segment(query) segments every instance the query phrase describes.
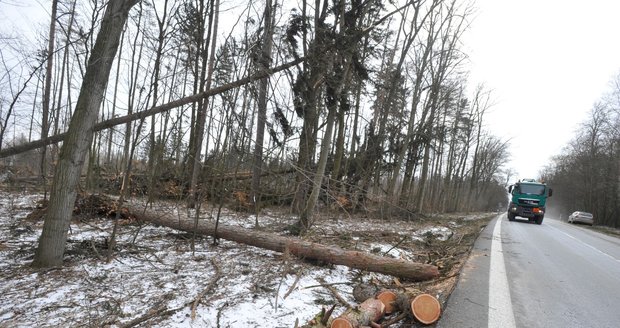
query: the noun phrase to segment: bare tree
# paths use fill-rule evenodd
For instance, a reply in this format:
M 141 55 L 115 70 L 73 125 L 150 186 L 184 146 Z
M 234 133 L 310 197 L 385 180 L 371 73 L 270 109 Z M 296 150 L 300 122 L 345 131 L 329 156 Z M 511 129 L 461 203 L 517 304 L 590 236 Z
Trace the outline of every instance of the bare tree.
M 262 173 L 264 133 L 267 116 L 267 106 L 269 79 L 267 78 L 259 81 L 258 107 L 256 142 L 254 150 L 253 165 L 252 188 L 252 196 L 255 209 L 256 217 L 255 225 L 258 226 L 258 213 L 260 201 L 260 178 Z M 273 9 L 278 3 L 272 3 L 272 0 L 266 0 L 264 14 L 264 29 L 261 50 L 261 56 L 258 64 L 260 70 L 267 70 L 270 66 L 271 60 L 273 29 L 274 20 Z
M 62 265 L 67 233 L 73 207 L 75 201 L 80 174 L 93 134 L 93 128 L 103 96 L 109 75 L 117 50 L 121 33 L 126 21 L 130 10 L 139 0 L 109 0 L 97 38 L 86 71 L 76 106 L 60 155 L 50 193 L 50 199 L 42 233 L 35 255 L 33 265 L 37 267 L 50 267 Z
M 52 2 L 51 19 L 49 33 L 47 52 L 47 62 L 44 86 L 42 113 L 41 139 L 47 138 L 49 130 L 49 121 L 51 94 L 52 82 L 53 64 L 55 40 L 56 19 L 58 3 L 58 0 L 53 0 Z M 43 147 L 41 150 L 40 171 L 43 187 L 44 185 L 44 199 L 47 199 L 47 177 L 46 179 L 47 172 L 46 159 L 47 147 Z

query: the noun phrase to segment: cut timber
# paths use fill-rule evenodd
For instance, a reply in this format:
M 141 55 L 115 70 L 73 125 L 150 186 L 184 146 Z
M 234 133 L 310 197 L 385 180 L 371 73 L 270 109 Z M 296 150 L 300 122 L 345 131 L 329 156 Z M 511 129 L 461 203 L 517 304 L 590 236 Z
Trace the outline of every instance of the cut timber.
M 433 296 L 414 288 L 408 288 L 403 291 L 397 293 L 397 297 L 396 304 L 401 311 L 412 313 L 416 320 L 424 324 L 431 324 L 437 321 L 441 314 L 441 307 L 439 301 Z
M 357 269 L 385 274 L 412 281 L 422 281 L 436 278 L 439 274 L 437 266 L 408 261 L 401 259 L 388 258 L 357 251 L 345 250 L 336 246 L 327 246 L 294 238 L 290 238 L 255 230 L 219 225 L 216 232 L 214 224 L 201 220 L 196 226 L 193 219 L 190 219 L 184 211 L 170 210 L 150 210 L 140 206 L 125 204 L 130 213 L 138 219 L 160 225 L 187 232 L 195 232 L 204 235 L 208 235 L 216 237 L 278 252 L 283 252 L 288 249 L 289 253 L 301 258 L 323 261 L 329 263 L 346 266 Z
M 436 322 L 439 318 L 441 314 L 441 307 L 439 301 L 431 295 L 416 289 L 410 288 L 399 290 L 378 290 L 378 286 L 367 284 L 361 284 L 354 287 L 354 298 L 359 302 L 367 298 L 375 298 L 383 303 L 386 309 L 384 313 L 388 314 L 399 311 L 412 314 L 418 322 L 425 324 L 431 324 Z
M 440 304 L 436 298 L 428 294 L 421 294 L 416 297 L 411 303 L 411 310 L 416 319 L 420 322 L 424 324 L 431 324 L 436 322 L 439 318 L 441 311 Z
M 367 299 L 356 309 L 350 309 L 332 321 L 331 328 L 354 328 L 365 327 L 377 322 L 378 320 L 382 318 L 385 313 L 385 307 L 383 303 L 376 299 Z
M 385 310 L 386 314 L 390 314 L 396 311 L 397 309 L 396 302 L 398 295 L 392 291 L 388 290 L 384 290 L 377 294 L 376 298 L 382 302 L 385 306 Z

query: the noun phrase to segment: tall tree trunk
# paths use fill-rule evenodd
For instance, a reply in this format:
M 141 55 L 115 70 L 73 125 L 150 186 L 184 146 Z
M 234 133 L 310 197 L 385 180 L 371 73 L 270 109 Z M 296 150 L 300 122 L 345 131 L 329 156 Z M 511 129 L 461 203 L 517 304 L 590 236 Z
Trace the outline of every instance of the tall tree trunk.
M 67 234 L 80 176 L 88 149 L 94 133 L 93 129 L 103 97 L 113 61 L 115 57 L 123 27 L 126 23 L 130 10 L 139 0 L 109 0 L 95 44 L 87 67 L 78 99 L 59 158 L 50 192 L 50 200 L 42 232 L 33 263 L 34 267 L 47 267 L 62 266 Z
M 292 210 L 295 213 L 302 213 L 305 207 L 308 193 L 311 188 L 311 181 L 309 181 L 308 176 L 312 169 L 312 164 L 316 149 L 316 136 L 318 127 L 319 115 L 317 105 L 325 71 L 321 60 L 324 55 L 320 47 L 327 41 L 326 27 L 324 23 L 325 18 L 321 13 L 321 0 L 315 0 L 315 10 L 314 19 L 315 35 L 309 47 L 307 47 L 306 40 L 306 28 L 303 33 L 304 41 L 304 54 L 308 59 L 303 71 L 299 74 L 298 79 L 295 83 L 298 90 L 293 90 L 299 99 L 296 105 L 298 114 L 302 113 L 303 121 L 299 144 L 299 153 L 297 161 L 298 172 L 296 176 L 296 185 L 297 187 L 293 201 Z M 306 1 L 303 1 L 303 5 L 302 12 L 306 12 Z M 326 10 L 327 2 L 324 3 L 323 11 Z M 302 15 L 306 20 L 306 14 Z
M 338 131 L 336 141 L 336 148 L 334 158 L 334 163 L 332 173 L 333 178 L 339 181 L 341 174 L 341 168 L 344 155 L 344 151 L 345 145 L 344 146 L 345 136 L 345 112 L 344 108 L 340 105 L 337 118 L 338 126 Z
M 58 85 L 58 91 L 57 100 L 55 101 L 56 105 L 54 125 L 53 133 L 55 134 L 59 133 L 60 127 L 60 118 L 61 116 L 63 88 L 65 77 L 70 81 L 69 70 L 69 52 L 75 15 L 75 9 L 77 0 L 74 0 L 71 8 L 69 21 L 66 33 L 66 38 L 65 47 L 63 55 L 63 60 L 60 66 L 61 76 Z M 54 162 L 59 150 L 58 145 L 53 145 L 51 158 L 53 163 Z M 67 85 L 68 91 L 71 87 L 70 82 Z M 68 102 L 66 108 L 70 108 Z M 65 72 L 65 66 L 67 69 Z
M 190 191 L 188 203 L 189 207 L 193 208 L 199 200 L 199 195 L 197 189 L 199 176 L 202 171 L 201 159 L 202 145 L 204 137 L 207 110 L 209 107 L 209 98 L 205 98 L 199 105 L 196 121 L 195 136 L 195 149 L 192 157 L 193 161 L 190 182 Z M 201 93 L 209 89 L 211 84 L 211 80 L 215 58 L 215 54 L 218 20 L 219 0 L 211 0 L 210 5 L 210 23 L 207 40 L 203 54 L 203 63 L 201 87 Z M 209 52 L 209 57 L 207 62 L 207 46 L 211 37 L 212 40 L 211 48 Z
M 148 171 L 150 172 L 148 192 L 148 201 L 150 204 L 154 200 L 156 185 L 156 178 L 158 180 L 161 163 L 163 159 L 163 137 L 156 141 L 156 116 L 151 117 L 151 118 L 151 129 L 149 138 L 150 144 L 148 164 L 149 163 Z M 152 80 L 152 90 L 153 98 L 152 107 L 156 106 L 159 99 L 159 82 L 165 37 L 167 30 L 167 20 L 168 0 L 164 0 L 163 14 L 161 18 L 159 16 L 156 11 L 158 30 L 157 47 L 155 56 L 154 69 Z
M 300 228 L 300 233 L 303 234 L 312 226 L 314 210 L 319 197 L 327 163 L 328 154 L 330 147 L 334 122 L 336 114 L 334 109 L 328 109 L 328 113 L 325 133 L 321 145 L 321 149 L 318 166 L 316 173 L 313 180 L 312 191 L 308 199 L 305 207 L 303 211 L 300 215 L 298 227 Z
M 258 213 L 260 201 L 260 179 L 262 171 L 264 134 L 267 116 L 267 105 L 269 78 L 264 78 L 259 83 L 258 110 L 256 140 L 253 159 L 252 196 L 256 216 L 255 225 L 258 226 Z M 265 25 L 263 38 L 262 53 L 259 63 L 259 68 L 261 71 L 266 70 L 270 67 L 271 60 L 272 40 L 273 28 L 272 15 L 273 9 L 277 4 L 272 4 L 271 0 L 267 0 L 265 5 L 264 16 L 264 25 Z
M 112 103 L 112 111 L 110 117 L 113 119 L 115 116 L 119 83 L 121 69 L 121 60 L 117 61 L 116 74 L 114 88 Z M 112 147 L 114 135 L 114 129 L 109 129 L 108 134 L 108 144 L 106 158 L 106 164 L 111 166 L 112 154 L 111 156 L 112 151 Z M 125 33 L 123 29 L 120 39 L 119 44 L 120 50 L 119 48 L 119 53 L 122 53 L 123 45 L 123 41 Z
M 54 52 L 55 34 L 58 0 L 52 0 L 52 6 L 51 19 L 49 32 L 47 54 L 47 64 L 45 76 L 42 110 L 42 122 L 41 139 L 47 138 L 49 130 L 49 125 L 50 103 L 51 98 L 52 76 Z M 40 173 L 44 190 L 44 199 L 47 199 L 47 165 L 46 163 L 47 147 L 41 147 L 40 169 Z

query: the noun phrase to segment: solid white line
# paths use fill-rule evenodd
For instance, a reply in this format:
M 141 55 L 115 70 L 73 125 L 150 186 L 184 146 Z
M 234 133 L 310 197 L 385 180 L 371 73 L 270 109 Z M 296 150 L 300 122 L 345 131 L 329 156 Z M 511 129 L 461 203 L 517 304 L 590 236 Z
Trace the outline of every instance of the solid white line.
M 514 328 L 516 325 L 511 300 L 504 259 L 503 254 L 501 238 L 501 229 L 502 217 L 499 217 L 494 227 L 491 245 L 491 250 L 489 276 L 489 300 L 488 327 Z
M 577 238 L 570 234 L 559 229 L 549 225 L 549 227 L 550 227 L 576 241 L 598 252 L 607 257 L 608 257 L 617 262 L 620 262 L 620 260 L 609 254 Z

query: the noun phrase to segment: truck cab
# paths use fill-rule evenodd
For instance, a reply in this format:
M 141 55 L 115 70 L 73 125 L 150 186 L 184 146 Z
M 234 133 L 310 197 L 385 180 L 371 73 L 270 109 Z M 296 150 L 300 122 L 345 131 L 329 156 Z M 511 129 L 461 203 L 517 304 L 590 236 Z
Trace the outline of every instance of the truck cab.
M 542 224 L 546 208 L 546 202 L 547 198 L 552 196 L 553 191 L 545 183 L 537 181 L 533 179 L 523 179 L 508 187 L 508 193 L 511 195 L 507 213 L 509 221 L 514 221 L 517 216 L 525 218 L 538 224 Z

